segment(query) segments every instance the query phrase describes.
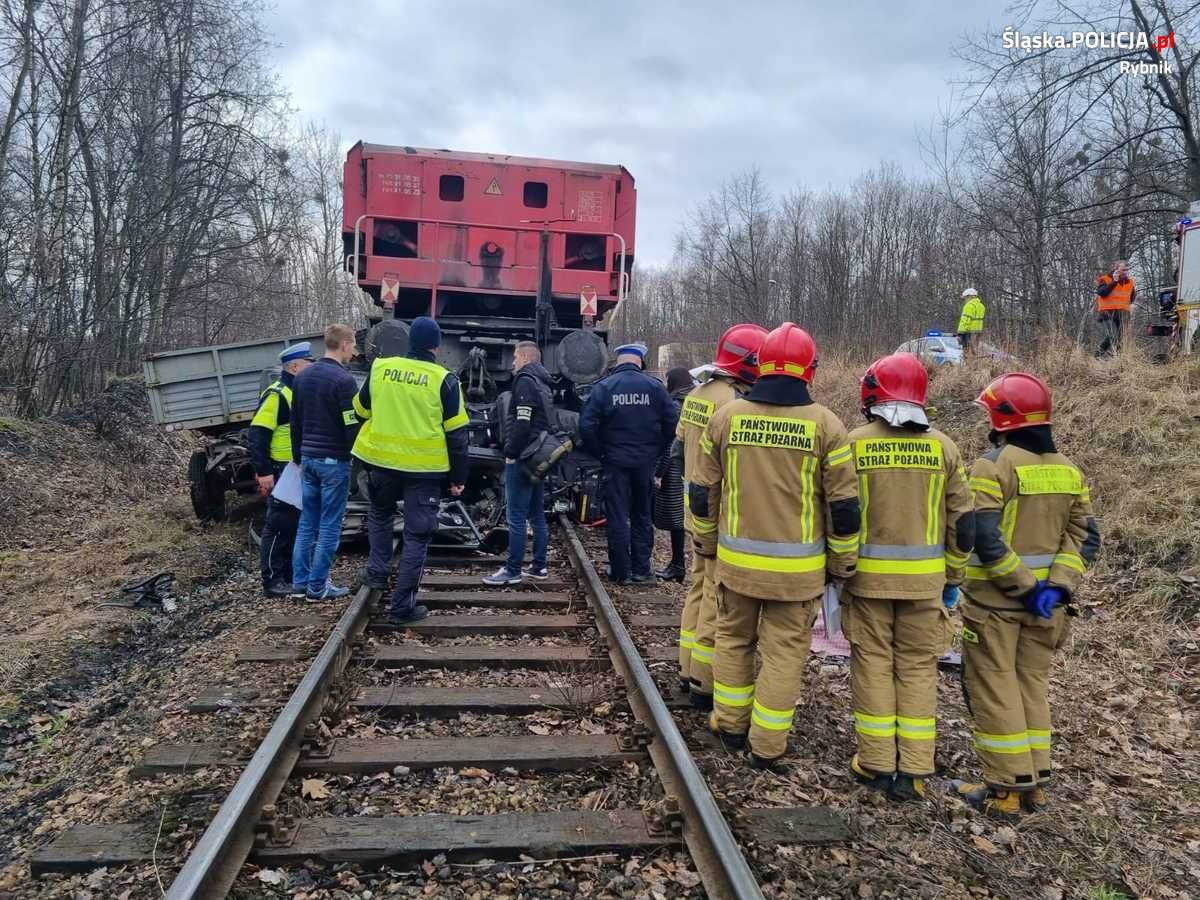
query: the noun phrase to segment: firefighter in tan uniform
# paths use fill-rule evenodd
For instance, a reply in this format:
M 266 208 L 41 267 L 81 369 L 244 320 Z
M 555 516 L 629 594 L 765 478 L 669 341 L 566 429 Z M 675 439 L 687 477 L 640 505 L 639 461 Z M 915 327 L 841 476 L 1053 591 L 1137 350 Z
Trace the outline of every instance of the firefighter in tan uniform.
M 953 783 L 961 797 L 987 811 L 1007 815 L 1039 810 L 1047 803 L 1044 789 L 1051 776 L 1051 723 L 1047 691 L 1052 655 L 1067 637 L 1067 605 L 1101 542 L 1083 472 L 1055 448 L 1051 431 L 1051 393 L 1039 379 L 1026 373 L 1009 373 L 993 381 L 975 401 L 988 411 L 995 448 L 973 464 L 970 476 L 976 511 L 975 554 L 968 563 L 963 606 L 964 685 L 974 721 L 974 742 L 983 764 L 983 784 Z
M 924 798 L 924 778 L 933 774 L 936 730 L 937 662 L 950 637 L 949 610 L 955 606 L 975 532 L 972 498 L 959 451 L 951 438 L 930 426 L 925 412 L 928 378 L 924 365 L 911 354 L 897 354 L 875 361 L 861 380 L 861 409 L 869 422 L 850 433 L 862 515 L 857 571 L 845 586 L 842 628 L 851 645 L 851 688 L 858 752 L 851 762 L 851 772 L 859 780 L 899 801 Z
M 714 711 L 709 722 L 728 749 L 740 749 L 749 737 L 751 765 L 766 769 L 785 753 L 820 597 L 828 577 L 839 583 L 853 574 L 858 547 L 859 509 L 852 454 L 844 426 L 831 411 L 812 401 L 808 391 L 817 357 L 812 337 L 793 323 L 785 323 L 767 335 L 759 350 L 760 377 L 746 397 L 732 401 L 713 414 L 706 430 L 691 492 L 692 512 L 718 521 L 716 584 L 718 617 L 714 667 Z M 756 677 L 756 650 L 762 664 Z
M 743 395 L 758 378 L 757 353 L 767 329 L 755 324 L 739 324 L 728 329 L 719 340 L 714 365 L 716 371 L 708 381 L 696 388 L 684 399 L 675 437 L 683 444 L 685 492 L 685 527 L 693 538 L 693 561 L 689 588 L 682 615 L 679 640 L 681 689 L 689 692 L 692 705 L 703 710 L 711 710 L 713 683 L 712 665 L 716 625 L 716 603 L 714 578 L 716 562 L 716 522 L 691 510 L 686 486 L 693 478 L 698 466 L 700 442 L 712 414 L 730 401 Z

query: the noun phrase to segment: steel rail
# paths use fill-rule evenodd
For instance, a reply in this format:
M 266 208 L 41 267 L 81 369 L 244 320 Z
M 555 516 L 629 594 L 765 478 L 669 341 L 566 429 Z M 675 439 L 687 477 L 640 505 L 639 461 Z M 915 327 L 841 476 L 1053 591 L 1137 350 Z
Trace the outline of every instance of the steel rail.
M 610 656 L 615 668 L 624 680 L 630 704 L 638 718 L 654 734 L 649 751 L 666 794 L 677 797 L 684 819 L 684 838 L 709 897 L 718 900 L 763 900 L 763 894 L 725 819 L 719 809 L 612 600 L 608 594 L 568 518 L 560 513 L 559 520 L 567 537 L 571 563 L 587 589 L 599 625 L 608 640 Z
M 225 800 L 188 857 L 166 894 L 167 900 L 215 900 L 226 896 L 252 849 L 261 810 L 276 800 L 300 756 L 305 727 L 319 716 L 329 686 L 345 667 L 351 656 L 351 643 L 365 630 L 370 610 L 371 589 L 360 588 Z

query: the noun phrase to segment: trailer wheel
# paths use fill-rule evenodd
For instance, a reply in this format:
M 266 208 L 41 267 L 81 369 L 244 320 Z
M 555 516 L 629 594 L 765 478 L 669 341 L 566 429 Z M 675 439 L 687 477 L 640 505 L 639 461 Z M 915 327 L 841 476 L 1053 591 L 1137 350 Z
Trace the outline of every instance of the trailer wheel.
M 224 479 L 218 471 L 207 471 L 207 453 L 203 450 L 195 450 L 189 461 L 188 475 L 192 505 L 196 516 L 203 521 L 224 521 L 226 517 L 225 494 L 225 486 Z

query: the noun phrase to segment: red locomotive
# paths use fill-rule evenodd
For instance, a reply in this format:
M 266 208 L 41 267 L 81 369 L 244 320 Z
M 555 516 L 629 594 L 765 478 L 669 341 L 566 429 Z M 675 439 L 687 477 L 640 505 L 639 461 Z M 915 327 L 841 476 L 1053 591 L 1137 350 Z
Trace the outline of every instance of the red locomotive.
M 621 166 L 359 143 L 350 149 L 345 165 L 343 238 L 346 268 L 382 310 L 381 319 L 365 340 L 368 358 L 406 352 L 408 321 L 423 314 L 437 318 L 445 337 L 437 360 L 459 375 L 471 419 L 473 468 L 467 497 L 479 498 L 471 517 L 485 525 L 497 523 L 499 485 L 495 476 L 504 464 L 498 448 L 514 347 L 520 340 L 535 340 L 543 351 L 543 363 L 555 378 L 554 392 L 561 425 L 568 428 L 591 386 L 603 373 L 607 362 L 606 319 L 626 295 L 633 266 L 636 195 L 633 176 Z M 578 501 L 592 461 L 577 453 L 552 492 L 560 499 Z
M 359 143 L 349 151 L 344 172 L 344 244 L 348 269 L 377 303 L 403 320 L 427 313 L 440 320 L 488 315 L 509 319 L 535 320 L 537 299 L 550 303 L 559 327 L 581 327 L 580 296 L 596 296 L 596 316 L 602 318 L 625 294 L 633 262 L 636 194 L 632 175 L 619 166 Z

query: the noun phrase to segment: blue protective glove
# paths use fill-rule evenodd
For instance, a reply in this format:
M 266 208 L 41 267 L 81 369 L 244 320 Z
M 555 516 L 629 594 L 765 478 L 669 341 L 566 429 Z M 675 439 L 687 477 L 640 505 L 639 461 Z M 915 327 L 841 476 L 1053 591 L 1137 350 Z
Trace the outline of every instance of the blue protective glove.
M 945 608 L 952 611 L 957 607 L 959 596 L 959 587 L 952 585 L 945 585 L 942 594 L 942 601 Z
M 1067 598 L 1066 592 L 1061 588 L 1050 585 L 1044 580 L 1038 582 L 1035 588 L 1025 595 L 1023 601 L 1027 611 L 1047 619 L 1051 618 L 1056 606 L 1066 602 Z

